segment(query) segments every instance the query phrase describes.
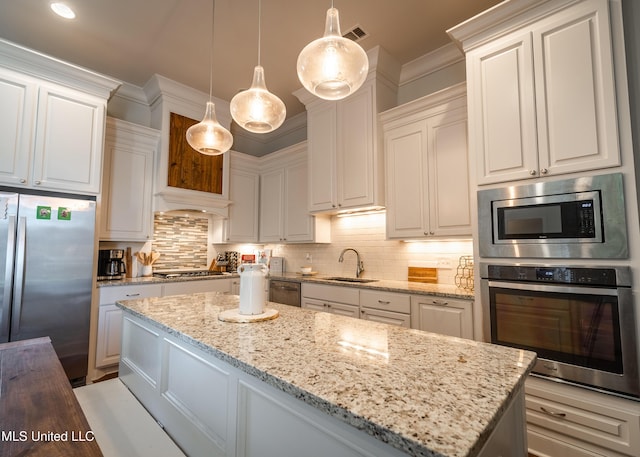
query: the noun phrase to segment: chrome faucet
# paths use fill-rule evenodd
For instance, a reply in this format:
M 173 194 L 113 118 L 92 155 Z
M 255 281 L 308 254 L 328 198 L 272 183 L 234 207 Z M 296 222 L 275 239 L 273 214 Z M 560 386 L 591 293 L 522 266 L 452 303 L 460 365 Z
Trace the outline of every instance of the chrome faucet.
M 358 251 L 356 249 L 352 248 L 345 248 L 340 254 L 338 261 L 338 262 L 342 263 L 344 259 L 343 257 L 345 252 L 350 250 L 354 252 L 356 252 L 355 253 L 357 257 L 356 262 L 357 262 L 356 271 L 356 278 L 359 278 L 362 272 L 364 272 L 364 265 L 362 261 L 360 259 L 360 255 Z

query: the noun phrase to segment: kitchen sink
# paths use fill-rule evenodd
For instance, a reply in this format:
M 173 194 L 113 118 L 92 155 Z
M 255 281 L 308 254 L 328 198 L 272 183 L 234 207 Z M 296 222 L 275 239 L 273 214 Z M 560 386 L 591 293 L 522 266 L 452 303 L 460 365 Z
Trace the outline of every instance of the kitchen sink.
M 327 280 L 358 283 L 365 283 L 374 282 L 378 280 L 374 279 L 354 278 L 350 277 L 328 277 Z

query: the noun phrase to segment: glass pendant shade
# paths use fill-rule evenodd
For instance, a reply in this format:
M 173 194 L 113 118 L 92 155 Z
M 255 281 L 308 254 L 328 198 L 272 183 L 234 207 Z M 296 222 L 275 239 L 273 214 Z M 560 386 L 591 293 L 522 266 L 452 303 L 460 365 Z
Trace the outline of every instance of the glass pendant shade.
M 281 99 L 267 90 L 264 75 L 264 70 L 262 66 L 258 65 L 254 68 L 253 80 L 250 89 L 240 92 L 233 97 L 230 103 L 230 109 L 233 119 L 243 128 L 254 133 L 268 133 L 280 127 L 284 121 L 286 116 L 286 108 Z
M 339 22 L 338 9 L 330 8 L 327 12 L 324 36 L 308 44 L 299 54 L 297 62 L 297 71 L 299 79 L 305 88 L 318 97 L 329 100 L 336 100 L 344 98 L 357 90 L 365 80 L 369 69 L 368 58 L 364 50 L 356 43 L 341 36 Z
M 217 120 L 215 113 L 215 106 L 212 101 L 207 102 L 205 116 L 201 122 L 192 126 L 187 130 L 186 135 L 187 141 L 192 148 L 201 153 L 207 155 L 219 155 L 229 150 L 233 143 L 233 138 L 230 132 L 221 125 Z

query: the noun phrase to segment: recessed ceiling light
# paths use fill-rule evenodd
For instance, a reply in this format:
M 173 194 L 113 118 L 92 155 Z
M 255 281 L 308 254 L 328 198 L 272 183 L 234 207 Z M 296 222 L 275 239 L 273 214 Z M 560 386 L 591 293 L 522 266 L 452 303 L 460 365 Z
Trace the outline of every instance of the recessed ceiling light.
M 63 3 L 59 2 L 54 2 L 50 4 L 51 9 L 58 15 L 64 18 L 69 19 L 74 19 L 76 16 L 74 11 L 67 5 Z

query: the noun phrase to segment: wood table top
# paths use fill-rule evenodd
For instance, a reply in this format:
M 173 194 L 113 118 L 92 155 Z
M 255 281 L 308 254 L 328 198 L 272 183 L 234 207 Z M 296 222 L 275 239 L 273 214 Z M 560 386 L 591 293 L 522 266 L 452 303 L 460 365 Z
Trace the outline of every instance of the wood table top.
M 0 344 L 0 457 L 28 456 L 67 457 L 90 457 L 103 455 L 100 449 L 48 337 Z

